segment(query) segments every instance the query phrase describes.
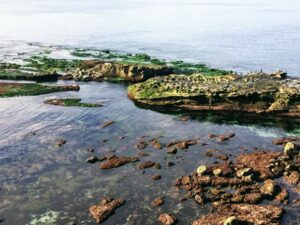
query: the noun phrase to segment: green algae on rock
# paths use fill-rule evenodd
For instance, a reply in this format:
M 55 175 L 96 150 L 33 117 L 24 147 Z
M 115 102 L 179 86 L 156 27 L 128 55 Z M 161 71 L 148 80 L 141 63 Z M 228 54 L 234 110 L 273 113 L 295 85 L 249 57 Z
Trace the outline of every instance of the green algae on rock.
M 80 90 L 78 85 L 60 86 L 48 86 L 35 83 L 0 83 L 0 97 L 4 97 L 25 96 L 29 96 L 46 94 L 54 92 L 69 91 L 76 91 Z
M 53 99 L 47 100 L 43 103 L 54 105 L 64 106 L 69 107 L 77 106 L 78 107 L 102 107 L 102 105 L 101 104 L 91 103 L 85 103 L 81 102 L 81 99 L 77 98 L 65 98 L 63 99 Z
M 292 116 L 300 116 L 300 79 L 296 78 L 286 78 L 280 70 L 276 73 L 272 74 L 257 73 L 253 74 L 248 74 L 244 76 L 230 75 L 209 76 L 201 74 L 194 74 L 189 76 L 185 75 L 172 75 L 154 78 L 150 79 L 145 82 L 132 85 L 128 87 L 128 96 L 137 102 L 145 105 L 154 106 L 169 106 L 184 110 L 211 111 L 230 111 L 256 113 L 261 113 Z

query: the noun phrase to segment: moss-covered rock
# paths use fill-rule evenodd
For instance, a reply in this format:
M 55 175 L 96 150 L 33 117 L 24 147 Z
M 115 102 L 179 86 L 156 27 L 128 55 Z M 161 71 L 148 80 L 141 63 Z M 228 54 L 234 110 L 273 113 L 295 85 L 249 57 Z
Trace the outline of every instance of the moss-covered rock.
M 76 106 L 77 107 L 99 107 L 103 106 L 101 104 L 91 103 L 87 103 L 81 102 L 81 99 L 77 98 L 65 98 L 63 99 L 53 99 L 47 100 L 43 103 L 54 105 L 56 105 L 70 107 Z
M 295 78 L 293 79 L 290 78 L 280 79 L 268 74 L 258 73 L 256 74 L 249 74 L 244 76 L 232 75 L 217 75 L 211 76 L 200 74 L 194 74 L 189 76 L 185 75 L 172 75 L 149 79 L 148 81 L 141 83 L 132 85 L 128 87 L 128 96 L 132 99 L 140 103 L 152 106 L 170 106 L 187 110 L 226 111 L 235 111 L 261 113 L 274 113 L 282 115 L 296 116 L 300 116 L 300 79 Z
M 54 92 L 67 91 L 76 91 L 80 90 L 78 85 L 60 86 L 48 86 L 35 83 L 0 83 L 0 97 L 5 97 L 24 96 L 28 96 L 46 94 Z

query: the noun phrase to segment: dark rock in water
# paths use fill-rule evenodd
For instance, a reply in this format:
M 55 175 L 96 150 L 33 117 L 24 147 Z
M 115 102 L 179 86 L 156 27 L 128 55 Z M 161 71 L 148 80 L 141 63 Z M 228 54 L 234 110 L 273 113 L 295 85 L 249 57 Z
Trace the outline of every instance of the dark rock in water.
M 170 167 L 174 166 L 176 164 L 173 162 L 169 161 L 168 163 L 167 161 L 167 166 Z
M 191 139 L 189 140 L 181 140 L 172 142 L 167 144 L 166 147 L 171 148 L 171 147 L 175 147 L 181 149 L 188 149 L 189 147 L 190 146 L 195 145 L 199 142 L 195 139 Z
M 101 169 L 109 169 L 119 167 L 129 163 L 137 162 L 139 159 L 136 157 L 125 157 L 111 156 L 113 157 L 109 157 L 106 162 L 103 162 L 100 166 Z
M 192 222 L 192 225 L 222 225 L 230 217 L 234 216 L 235 224 L 240 224 L 263 225 L 279 225 L 281 224 L 280 220 L 284 212 L 282 208 L 274 206 L 268 205 L 261 206 L 249 204 L 231 204 L 233 205 L 228 205 L 220 208 L 214 213 L 206 215 Z
M 92 163 L 92 164 L 97 162 L 100 160 L 95 156 L 93 156 L 89 158 L 86 160 L 86 162 L 91 163 Z
M 54 147 L 58 147 L 56 148 L 63 146 L 65 143 L 66 145 L 66 140 L 64 139 L 57 139 L 54 144 Z
M 136 144 L 136 147 L 139 149 L 144 149 L 148 146 L 147 142 L 146 142 L 142 140 L 140 141 Z
M 160 174 L 156 174 L 152 176 L 152 179 L 155 180 L 160 180 L 161 179 L 161 175 Z
M 107 121 L 105 122 L 99 127 L 104 128 L 105 128 L 110 126 L 114 124 L 116 122 L 114 121 Z
M 135 101 L 143 105 L 150 107 L 170 106 L 170 110 L 176 108 L 183 110 L 202 111 L 222 111 L 244 112 L 260 114 L 274 114 L 282 116 L 300 116 L 300 78 L 294 78 L 279 79 L 268 74 L 257 73 L 243 76 L 232 75 L 218 76 L 207 76 L 200 74 L 194 74 L 189 76 L 185 75 L 172 75 L 149 79 L 145 82 L 132 85 L 128 87 L 128 96 Z
M 155 164 L 155 162 L 151 161 L 143 161 L 145 162 L 141 162 L 138 166 L 139 169 L 144 169 L 153 167 Z
M 159 197 L 155 199 L 153 199 L 155 200 L 151 203 L 156 206 L 160 206 L 164 204 L 164 197 Z
M 52 99 L 44 101 L 45 104 L 57 105 L 62 106 L 69 107 L 73 106 L 82 107 L 102 107 L 102 105 L 101 104 L 91 103 L 85 103 L 81 102 L 81 99 L 75 98 L 65 98 L 63 99 Z
M 283 137 L 281 138 L 277 138 L 273 140 L 273 144 L 278 145 L 284 145 L 288 143 L 289 142 L 300 142 L 300 137 Z
M 164 213 L 166 214 L 161 214 L 158 218 L 158 220 L 161 224 L 166 225 L 171 225 L 175 224 L 177 220 L 175 216 L 171 214 L 168 214 Z
M 142 64 L 138 65 L 132 64 L 126 64 L 114 62 L 89 61 L 88 60 L 88 64 L 83 62 L 82 66 L 75 69 L 61 78 L 67 80 L 71 79 L 87 81 L 93 80 L 98 81 L 113 79 L 117 79 L 116 78 L 133 82 L 137 82 L 144 81 L 150 78 L 155 77 L 167 75 L 173 73 L 173 69 L 165 66 L 152 65 Z
M 99 204 L 91 206 L 89 209 L 89 211 L 91 215 L 95 220 L 98 224 L 99 224 L 104 221 L 115 212 L 115 210 L 121 206 L 125 203 L 125 201 L 121 199 L 117 199 L 117 200 L 105 198 Z

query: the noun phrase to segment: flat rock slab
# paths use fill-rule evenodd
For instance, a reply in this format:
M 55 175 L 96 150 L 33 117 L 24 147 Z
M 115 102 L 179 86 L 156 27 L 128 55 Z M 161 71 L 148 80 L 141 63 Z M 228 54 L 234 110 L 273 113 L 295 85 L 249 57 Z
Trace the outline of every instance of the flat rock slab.
M 111 215 L 115 212 L 114 211 L 125 203 L 125 201 L 121 199 L 113 200 L 115 199 L 110 199 L 104 198 L 100 203 L 96 205 L 92 205 L 89 209 L 89 211 L 91 215 L 95 220 L 98 224 L 99 224 L 104 221 Z
M 150 79 L 145 82 L 132 85 L 128 87 L 128 96 L 135 101 L 141 104 L 151 107 L 158 107 L 167 106 L 184 110 L 209 111 L 231 111 L 240 112 L 274 114 L 284 116 L 300 116 L 300 78 L 277 78 L 268 74 L 259 73 L 257 74 L 251 74 L 243 76 L 234 75 L 216 76 L 208 76 L 200 74 L 186 75 L 172 75 L 154 78 Z
M 283 214 L 283 209 L 279 207 L 268 205 L 261 206 L 248 204 L 233 204 L 231 205 L 225 206 L 218 209 L 217 212 L 203 216 L 197 220 L 192 222 L 192 225 L 223 225 L 225 220 L 230 217 L 235 216 L 235 224 L 268 225 L 277 225 L 281 224 L 280 220 Z

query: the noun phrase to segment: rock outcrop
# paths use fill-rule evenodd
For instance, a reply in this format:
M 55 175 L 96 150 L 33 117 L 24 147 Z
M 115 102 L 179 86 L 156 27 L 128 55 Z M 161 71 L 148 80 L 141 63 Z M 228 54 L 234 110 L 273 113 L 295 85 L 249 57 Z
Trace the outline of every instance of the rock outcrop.
M 126 80 L 131 82 L 135 82 L 144 81 L 150 78 L 167 75 L 173 73 L 173 69 L 165 66 L 161 66 L 148 64 L 126 64 L 114 62 L 106 62 L 88 61 L 84 61 L 81 67 L 78 67 L 62 77 L 62 79 L 71 79 L 87 81 L 92 81 L 90 80 L 98 81 L 114 79 L 119 79 Z
M 272 114 L 287 116 L 300 116 L 300 78 L 287 78 L 284 76 L 277 76 L 261 73 L 251 74 L 243 76 L 234 75 L 216 76 L 206 76 L 201 74 L 185 75 L 172 75 L 154 78 L 150 79 L 145 82 L 132 85 L 128 87 L 128 96 L 137 102 L 149 106 L 165 106 L 186 110 L 211 111 L 229 111 Z

